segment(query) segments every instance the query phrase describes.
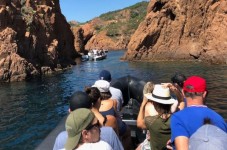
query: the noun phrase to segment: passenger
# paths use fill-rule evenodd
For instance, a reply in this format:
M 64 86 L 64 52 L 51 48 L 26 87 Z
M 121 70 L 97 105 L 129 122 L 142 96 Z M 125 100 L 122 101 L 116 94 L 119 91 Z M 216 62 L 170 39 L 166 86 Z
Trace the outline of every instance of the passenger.
M 221 129 L 209 123 L 205 123 L 203 126 L 196 130 L 196 132 L 192 134 L 192 135 L 189 140 L 189 150 L 226 150 L 227 134 Z M 204 119 L 207 121 L 207 118 Z
M 71 97 L 69 101 L 69 112 L 73 111 L 80 108 L 86 108 L 91 109 L 92 105 L 92 103 L 87 94 L 81 91 L 76 91 Z M 113 129 L 114 128 L 103 126 L 100 128 L 101 132 L 100 136 L 102 140 L 110 144 L 113 149 L 116 150 L 123 150 L 123 147 L 118 137 Z M 68 136 L 66 131 L 61 131 L 63 132 L 59 133 L 55 141 L 55 143 L 53 149 L 54 150 L 56 150 L 64 148 L 65 143 Z
M 150 145 L 152 150 L 158 150 L 165 149 L 167 141 L 169 140 L 171 135 L 170 124 L 170 117 L 172 113 L 171 110 L 171 105 L 175 103 L 175 99 L 171 98 L 170 93 L 170 88 L 160 84 L 156 84 L 152 93 L 148 93 L 144 92 L 144 96 L 140 109 L 137 120 L 137 126 L 140 128 L 149 130 L 151 138 L 150 141 Z M 149 115 L 148 113 L 146 117 L 144 114 L 145 114 L 145 107 L 148 102 L 148 100 L 151 105 Z
M 150 143 L 150 133 L 147 129 L 146 135 L 146 139 L 141 143 L 139 145 L 135 150 L 151 150 Z
M 107 143 L 101 140 L 100 139 L 100 128 L 98 120 L 90 109 L 81 108 L 75 110 L 70 113 L 66 120 L 66 124 L 65 125 L 68 136 L 65 146 L 65 150 L 86 150 L 90 149 L 95 150 L 112 150 L 112 147 Z
M 180 92 L 180 93 L 182 96 L 183 98 L 183 85 L 186 79 L 185 75 L 182 74 L 178 72 L 171 78 L 171 80 L 173 84 Z M 186 99 L 184 97 L 184 103 L 179 104 L 179 108 L 180 107 L 182 108 L 187 107 Z
M 180 111 L 175 113 L 171 116 L 171 139 L 173 146 L 174 149 L 181 150 L 187 150 L 189 146 L 189 139 L 196 130 L 203 125 L 203 121 L 202 120 L 208 116 L 211 120 L 212 124 L 218 127 L 224 131 L 225 132 L 227 132 L 227 126 L 223 118 L 217 113 L 209 108 L 205 105 L 205 100 L 207 93 L 206 84 L 206 80 L 198 76 L 190 76 L 184 83 L 183 89 L 183 93 L 186 98 L 187 103 L 187 107 Z
M 110 86 L 110 88 L 109 89 L 112 96 L 111 99 L 117 100 L 117 112 L 120 112 L 122 108 L 122 106 L 124 102 L 124 101 L 121 90 L 118 89 Z M 106 70 L 102 70 L 99 75 L 99 79 L 101 80 L 105 80 L 109 82 L 111 82 L 112 78 L 110 72 Z
M 109 126 L 113 128 L 117 135 L 119 135 L 118 130 L 117 119 L 115 117 L 109 116 L 104 116 L 99 112 L 100 104 L 101 106 L 101 101 L 100 99 L 101 95 L 99 89 L 96 87 L 87 87 L 86 86 L 85 91 L 88 95 L 92 103 L 92 111 L 98 119 L 101 125 L 104 126 Z
M 131 132 L 129 128 L 122 120 L 118 115 L 116 112 L 117 103 L 116 101 L 111 99 L 111 94 L 109 90 L 110 86 L 110 83 L 104 80 L 97 80 L 93 86 L 93 87 L 97 87 L 99 90 L 101 94 L 101 105 L 99 109 L 99 112 L 104 116 L 112 116 L 116 117 L 119 131 L 119 134 L 121 138 L 124 149 L 129 150 L 131 149 Z

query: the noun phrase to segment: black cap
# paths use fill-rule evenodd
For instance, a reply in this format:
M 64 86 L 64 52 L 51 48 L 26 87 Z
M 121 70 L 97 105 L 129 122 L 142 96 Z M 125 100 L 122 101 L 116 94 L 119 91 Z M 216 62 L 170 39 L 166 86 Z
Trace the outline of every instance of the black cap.
M 69 101 L 69 106 L 71 111 L 74 111 L 75 109 L 82 108 L 86 108 L 90 109 L 92 107 L 92 103 L 88 95 L 84 92 L 80 91 L 76 91 L 71 97 Z

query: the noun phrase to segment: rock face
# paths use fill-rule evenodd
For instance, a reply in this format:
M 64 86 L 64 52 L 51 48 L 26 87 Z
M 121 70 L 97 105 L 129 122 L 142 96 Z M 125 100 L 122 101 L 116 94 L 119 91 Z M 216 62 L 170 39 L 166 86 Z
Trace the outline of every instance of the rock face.
M 0 81 L 19 81 L 28 79 L 32 77 L 50 73 L 68 67 L 72 64 L 75 64 L 74 60 L 78 55 L 74 47 L 74 37 L 70 29 L 70 27 L 65 18 L 61 13 L 59 4 L 59 0 L 33 0 L 35 1 L 27 0 L 1 0 L 0 3 Z
M 141 23 L 129 42 L 128 49 L 123 59 L 130 60 L 155 61 L 184 60 L 190 61 L 199 60 L 206 62 L 227 64 L 227 0 L 199 0 L 195 1 L 183 0 L 153 0 L 148 4 L 146 19 Z
M 106 13 L 101 15 L 98 17 L 93 19 L 85 24 L 79 25 L 75 26 L 77 27 L 72 27 L 72 30 L 74 34 L 75 38 L 75 46 L 77 51 L 81 53 L 83 53 L 85 50 L 96 49 L 119 50 L 126 49 L 132 34 L 135 32 L 140 22 L 144 20 L 146 14 L 146 10 L 148 3 L 149 2 L 141 2 L 129 7 L 128 7 L 124 9 Z
M 98 49 L 117 50 L 122 49 L 126 49 L 130 38 L 130 36 L 122 35 L 120 35 L 114 39 L 109 36 L 107 36 L 107 32 L 106 30 L 98 32 L 96 32 L 98 31 L 94 28 L 98 26 L 97 25 L 103 24 L 107 24 L 110 22 L 106 22 L 100 21 L 100 19 L 99 18 L 95 18 L 90 22 L 80 26 L 81 27 L 73 27 L 72 30 L 75 37 L 74 44 L 74 45 L 76 49 L 79 53 L 83 53 L 86 51 L 84 50 Z

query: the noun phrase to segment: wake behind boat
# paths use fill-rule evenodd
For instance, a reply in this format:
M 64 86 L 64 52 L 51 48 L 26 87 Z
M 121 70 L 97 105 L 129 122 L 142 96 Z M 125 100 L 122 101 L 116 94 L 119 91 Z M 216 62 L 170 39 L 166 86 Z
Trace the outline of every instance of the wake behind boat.
M 93 49 L 95 50 L 91 50 L 88 52 L 88 56 L 89 60 L 93 60 L 96 61 L 105 59 L 107 56 L 106 51 L 104 50 L 99 50 Z

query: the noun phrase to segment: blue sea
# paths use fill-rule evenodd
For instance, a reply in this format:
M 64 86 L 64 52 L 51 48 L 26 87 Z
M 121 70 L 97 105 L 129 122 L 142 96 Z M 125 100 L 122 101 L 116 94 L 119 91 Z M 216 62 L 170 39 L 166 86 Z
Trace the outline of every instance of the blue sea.
M 124 76 L 130 75 L 146 81 L 150 80 L 155 83 L 168 82 L 175 72 L 181 72 L 187 76 L 194 75 L 198 75 L 207 79 L 207 82 L 209 93 L 207 100 L 207 105 L 218 112 L 227 120 L 227 66 L 221 65 L 214 65 L 204 64 L 200 62 L 157 62 L 153 63 L 143 62 L 132 62 L 120 61 L 120 57 L 122 57 L 125 51 L 110 51 L 108 54 L 107 59 L 95 62 L 93 61 L 82 62 L 68 70 L 60 73 L 27 82 L 22 82 L 1 84 L 0 91 L 0 150 L 8 150 L 12 149 L 23 150 L 31 150 L 38 146 L 51 130 L 52 130 L 56 127 L 60 120 L 67 114 L 68 106 L 68 99 L 72 93 L 78 90 L 82 90 L 86 86 L 92 85 L 98 78 L 99 73 L 102 69 L 106 69 L 110 71 L 114 79 Z

